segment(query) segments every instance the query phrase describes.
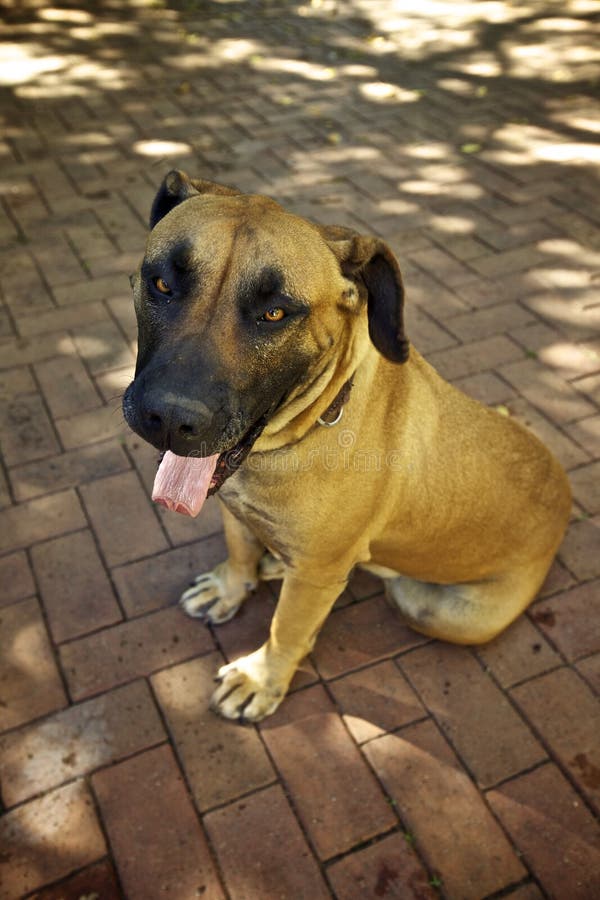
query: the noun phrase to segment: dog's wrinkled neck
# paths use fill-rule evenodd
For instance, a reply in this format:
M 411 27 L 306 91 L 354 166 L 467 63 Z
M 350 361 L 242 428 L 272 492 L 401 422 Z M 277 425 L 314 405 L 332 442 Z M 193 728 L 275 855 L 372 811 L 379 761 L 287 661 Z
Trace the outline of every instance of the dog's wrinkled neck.
M 348 386 L 364 359 L 373 349 L 369 340 L 365 317 L 364 327 L 355 328 L 350 340 L 344 349 L 337 347 L 327 354 L 315 376 L 308 381 L 297 386 L 268 423 L 254 448 L 260 452 L 277 449 L 296 443 L 318 424 L 319 419 L 329 422 L 335 419 L 341 407 L 347 402 Z

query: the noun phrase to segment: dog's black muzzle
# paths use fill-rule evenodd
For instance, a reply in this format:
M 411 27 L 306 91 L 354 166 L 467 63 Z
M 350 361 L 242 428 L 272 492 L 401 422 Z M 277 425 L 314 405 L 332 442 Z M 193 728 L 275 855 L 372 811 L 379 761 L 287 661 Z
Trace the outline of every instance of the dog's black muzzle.
M 169 450 L 180 456 L 207 456 L 227 450 L 237 442 L 252 421 L 252 414 L 248 417 L 233 408 L 236 404 L 227 401 L 220 391 L 213 390 L 206 400 L 191 396 L 177 384 L 161 384 L 140 374 L 126 389 L 123 399 L 123 414 L 129 426 L 146 441 L 161 451 Z
M 169 449 L 178 455 L 186 456 L 193 452 L 197 455 L 208 455 L 208 453 L 199 453 L 200 448 L 199 444 L 210 434 L 214 415 L 203 401 L 188 398 L 158 387 L 141 392 L 141 397 L 137 397 L 135 381 L 126 391 L 123 402 L 124 415 L 129 425 L 145 440 L 160 450 Z
M 144 394 L 142 399 L 137 398 L 138 386 L 135 380 L 126 390 L 123 399 L 123 414 L 131 428 L 145 440 L 163 452 L 168 449 L 177 455 L 206 457 L 219 452 L 219 457 L 208 494 L 216 493 L 228 477 L 235 473 L 251 450 L 275 408 L 275 404 L 245 428 L 241 416 L 230 417 L 226 428 L 220 432 L 220 440 L 207 440 L 214 418 L 207 406 L 201 401 L 175 397 L 171 393 L 155 389 Z

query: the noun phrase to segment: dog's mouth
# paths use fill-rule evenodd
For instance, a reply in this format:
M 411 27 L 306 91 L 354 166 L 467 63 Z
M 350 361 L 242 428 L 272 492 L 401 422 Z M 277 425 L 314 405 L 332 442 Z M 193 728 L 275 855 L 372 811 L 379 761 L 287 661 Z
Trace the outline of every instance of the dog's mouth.
M 268 421 L 268 414 L 265 414 L 246 432 L 239 442 L 230 449 L 221 453 L 206 457 L 190 456 L 186 457 L 178 456 L 168 450 L 162 453 L 152 492 L 153 501 L 172 511 L 193 517 L 198 515 L 207 497 L 217 492 L 228 478 L 236 472 L 247 457 Z

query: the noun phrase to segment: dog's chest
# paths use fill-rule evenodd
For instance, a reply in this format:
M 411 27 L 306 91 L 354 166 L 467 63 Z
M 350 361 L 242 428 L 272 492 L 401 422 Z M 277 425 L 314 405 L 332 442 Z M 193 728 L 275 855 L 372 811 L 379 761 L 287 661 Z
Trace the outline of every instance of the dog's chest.
M 228 509 L 237 519 L 245 524 L 262 543 L 278 557 L 285 561 L 293 555 L 292 547 L 294 542 L 291 525 L 292 521 L 289 510 L 285 514 L 269 503 L 269 496 L 248 489 L 248 485 L 239 473 L 225 483 L 219 492 L 219 497 Z

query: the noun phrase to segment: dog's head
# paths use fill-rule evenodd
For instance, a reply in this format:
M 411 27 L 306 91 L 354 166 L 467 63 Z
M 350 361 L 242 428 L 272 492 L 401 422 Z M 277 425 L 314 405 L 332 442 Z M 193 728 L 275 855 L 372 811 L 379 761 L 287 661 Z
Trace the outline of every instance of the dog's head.
M 135 378 L 124 395 L 123 406 L 128 424 L 149 443 L 183 456 L 221 453 L 231 450 L 313 373 L 322 369 L 331 353 L 343 350 L 359 316 L 367 315 L 371 341 L 385 357 L 400 364 L 408 358 L 408 346 L 403 327 L 403 289 L 399 268 L 389 248 L 379 238 L 363 237 L 346 228 L 320 227 L 285 211 L 279 204 L 263 196 L 243 194 L 231 188 L 190 178 L 175 170 L 167 175 L 154 200 L 145 257 L 133 281 L 139 341 Z

